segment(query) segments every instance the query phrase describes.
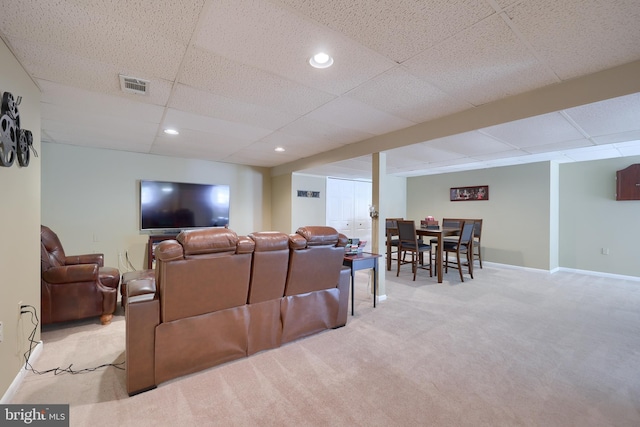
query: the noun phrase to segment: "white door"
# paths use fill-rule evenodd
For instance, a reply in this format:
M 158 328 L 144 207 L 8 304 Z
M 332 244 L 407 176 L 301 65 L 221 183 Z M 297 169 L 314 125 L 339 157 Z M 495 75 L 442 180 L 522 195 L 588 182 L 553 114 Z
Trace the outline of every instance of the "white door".
M 357 238 L 368 241 L 365 250 L 370 250 L 371 234 L 371 220 L 369 216 L 369 206 L 371 203 L 371 183 L 367 182 L 328 178 L 327 181 L 327 224 L 350 238 Z

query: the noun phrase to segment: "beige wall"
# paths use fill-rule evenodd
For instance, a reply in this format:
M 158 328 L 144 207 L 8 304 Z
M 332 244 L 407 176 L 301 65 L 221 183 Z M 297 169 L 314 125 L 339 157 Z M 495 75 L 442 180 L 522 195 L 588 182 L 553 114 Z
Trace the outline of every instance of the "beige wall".
M 483 218 L 482 244 L 484 249 L 483 260 L 506 264 L 549 270 L 553 263 L 550 259 L 551 189 L 551 165 L 547 162 L 411 178 L 407 178 L 407 217 L 418 221 L 430 214 L 441 221 L 443 217 L 470 218 Z M 489 201 L 466 201 L 450 202 L 449 197 L 450 187 L 489 185 Z
M 10 167 L 0 167 L 0 222 L 2 226 L 2 243 L 0 247 L 0 271 L 2 271 L 2 281 L 0 285 L 0 319 L 3 323 L 3 340 L 0 344 L 0 398 L 4 395 L 24 363 L 23 355 L 28 348 L 27 338 L 33 329 L 30 317 L 19 313 L 19 302 L 32 305 L 39 310 L 40 302 L 39 248 L 40 200 L 40 176 L 41 158 L 34 157 L 32 152 L 29 167 L 19 167 L 17 161 Z M 14 97 L 21 96 L 22 101 L 18 108 L 20 113 L 21 127 L 33 132 L 34 146 L 40 153 L 40 91 L 27 75 L 3 42 L 0 40 L 0 92 L 10 92 Z M 35 338 L 39 340 L 39 327 Z
M 632 164 L 640 163 L 640 156 L 565 164 L 560 166 L 560 266 L 569 268 L 640 277 L 640 201 L 615 201 L 616 171 L 623 169 Z M 609 255 L 602 255 L 602 248 L 609 248 Z
M 105 253 L 105 264 L 126 270 L 126 264 L 120 261 L 119 253 L 127 255 L 136 269 L 145 268 L 147 235 L 139 231 L 139 180 L 143 179 L 199 183 L 228 184 L 230 188 L 230 228 L 242 235 L 271 228 L 270 181 L 266 169 L 199 160 L 192 160 L 48 143 L 42 143 L 42 222 L 57 233 L 68 255 L 92 252 Z
M 315 225 L 326 225 L 326 178 L 322 177 L 300 174 L 293 174 L 292 179 L 292 210 L 291 214 L 292 218 L 292 227 L 290 232 L 295 232 L 300 226 Z M 320 192 L 320 198 L 301 197 L 297 197 L 297 190 L 316 191 Z
M 292 233 L 292 189 L 293 185 L 292 180 L 292 174 L 285 174 L 277 176 L 271 178 L 272 197 L 271 210 L 272 221 L 271 224 L 271 229 L 275 231 L 280 231 L 286 233 Z

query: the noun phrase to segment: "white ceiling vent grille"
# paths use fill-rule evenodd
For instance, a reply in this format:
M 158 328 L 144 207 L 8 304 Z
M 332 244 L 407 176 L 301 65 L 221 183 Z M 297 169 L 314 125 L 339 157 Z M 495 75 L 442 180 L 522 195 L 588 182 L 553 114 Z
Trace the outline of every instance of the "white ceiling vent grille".
M 119 75 L 120 79 L 121 88 L 123 92 L 145 95 L 148 93 L 149 85 L 150 81 L 133 77 L 121 75 Z

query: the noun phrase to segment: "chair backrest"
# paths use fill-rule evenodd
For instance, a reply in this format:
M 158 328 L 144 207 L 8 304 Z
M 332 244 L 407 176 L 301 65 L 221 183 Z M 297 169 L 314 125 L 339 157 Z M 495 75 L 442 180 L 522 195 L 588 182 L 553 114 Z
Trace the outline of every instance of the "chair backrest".
M 41 271 L 45 271 L 52 267 L 57 267 L 65 265 L 66 255 L 57 235 L 49 228 L 41 224 Z
M 397 224 L 398 220 L 402 220 L 404 218 L 387 218 L 385 222 L 385 231 L 388 236 L 398 235 L 397 228 Z
M 443 228 L 459 228 L 461 229 L 464 222 L 464 220 L 462 219 L 448 218 L 444 218 L 442 224 Z
M 397 223 L 399 240 L 400 244 L 407 243 L 417 244 L 417 237 L 415 228 L 415 224 L 413 220 L 398 220 Z
M 481 237 L 482 225 L 483 220 L 481 219 L 477 219 L 475 220 L 474 221 L 474 231 L 473 236 L 479 241 Z
M 475 225 L 475 221 L 472 220 L 468 221 L 463 221 L 462 226 L 462 232 L 460 233 L 459 244 L 464 246 L 469 245 L 473 238 L 474 229 Z

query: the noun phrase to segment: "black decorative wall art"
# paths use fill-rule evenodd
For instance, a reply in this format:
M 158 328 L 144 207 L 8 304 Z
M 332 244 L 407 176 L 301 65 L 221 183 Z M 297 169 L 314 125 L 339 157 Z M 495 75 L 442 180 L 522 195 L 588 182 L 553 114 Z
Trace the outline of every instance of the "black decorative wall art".
M 485 200 L 489 200 L 489 188 L 486 184 L 482 186 L 458 187 L 450 188 L 450 201 L 466 201 Z
M 21 100 L 21 96 L 15 99 L 12 94 L 6 91 L 2 95 L 2 101 L 0 115 L 0 166 L 7 167 L 12 166 L 17 157 L 19 166 L 25 167 L 29 165 L 30 157 L 30 150 L 32 150 L 37 158 L 37 153 L 33 147 L 33 140 L 32 131 L 20 128 L 20 115 L 18 109 Z
M 298 190 L 297 191 L 297 197 L 304 197 L 319 198 L 320 196 L 320 192 L 318 191 Z

